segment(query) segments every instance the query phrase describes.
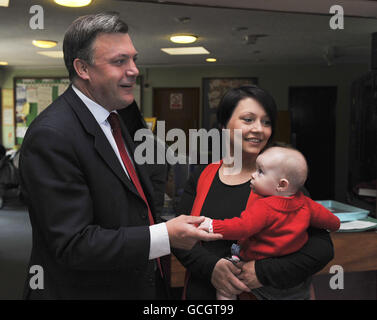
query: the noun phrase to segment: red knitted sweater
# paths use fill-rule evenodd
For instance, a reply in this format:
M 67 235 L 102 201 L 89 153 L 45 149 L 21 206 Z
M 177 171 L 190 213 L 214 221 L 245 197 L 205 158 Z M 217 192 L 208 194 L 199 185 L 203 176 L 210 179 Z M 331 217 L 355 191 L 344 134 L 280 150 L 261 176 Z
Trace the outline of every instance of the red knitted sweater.
M 253 198 L 249 201 L 245 211 L 242 212 L 241 216 L 230 219 L 220 220 L 213 220 L 213 233 L 220 233 L 228 240 L 240 240 L 241 250 L 240 255 L 242 259 L 247 261 L 262 259 L 268 257 L 285 255 L 297 251 L 306 243 L 308 236 L 306 230 L 310 225 L 317 228 L 327 229 L 334 232 L 340 228 L 340 220 L 332 213 L 324 207 L 299 192 L 295 195 L 290 197 L 273 196 L 263 197 L 253 194 Z

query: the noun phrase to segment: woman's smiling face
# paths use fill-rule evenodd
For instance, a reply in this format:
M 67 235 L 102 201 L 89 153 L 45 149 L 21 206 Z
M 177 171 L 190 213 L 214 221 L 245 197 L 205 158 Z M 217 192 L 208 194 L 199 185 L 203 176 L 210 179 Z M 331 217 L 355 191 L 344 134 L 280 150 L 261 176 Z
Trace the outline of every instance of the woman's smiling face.
M 230 130 L 230 136 L 231 150 L 233 150 L 234 144 L 238 142 L 235 141 L 234 129 L 240 129 L 242 133 L 242 154 L 253 154 L 257 155 L 266 145 L 272 133 L 271 121 L 264 108 L 255 100 L 252 98 L 248 97 L 239 101 L 230 118 L 225 128 Z

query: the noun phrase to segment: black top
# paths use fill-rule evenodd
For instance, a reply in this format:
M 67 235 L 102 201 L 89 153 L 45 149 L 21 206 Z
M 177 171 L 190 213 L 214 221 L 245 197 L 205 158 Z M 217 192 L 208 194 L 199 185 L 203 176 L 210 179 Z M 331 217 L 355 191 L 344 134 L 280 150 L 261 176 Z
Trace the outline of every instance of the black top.
M 313 228 L 308 229 L 309 238 L 306 244 L 297 252 L 285 256 L 269 258 L 256 261 L 255 268 L 258 279 L 264 285 L 270 285 L 277 288 L 286 289 L 297 285 L 323 268 L 333 257 L 333 248 L 331 240 L 327 231 Z M 195 246 L 189 251 L 174 249 L 172 251 L 180 261 L 190 272 L 190 276 L 186 295 L 187 299 L 216 299 L 216 291 L 210 282 L 213 269 L 216 263 L 223 257 L 230 255 L 230 247 L 233 241 L 222 240 L 211 242 L 204 242 Z M 240 215 L 245 208 L 250 192 L 249 182 L 238 185 L 230 186 L 221 182 L 217 173 L 202 207 L 201 215 L 218 219 L 232 218 Z M 197 182 L 204 167 L 199 167 L 191 176 L 187 183 L 177 210 L 180 214 L 190 214 L 195 197 Z
M 242 184 L 233 186 L 222 183 L 217 172 L 202 208 L 201 215 L 204 216 L 215 219 L 230 219 L 236 216 L 240 216 L 241 212 L 246 208 L 247 201 L 251 190 L 249 181 Z M 220 257 L 229 256 L 231 244 L 237 241 L 229 240 L 219 240 L 221 241 L 203 242 L 201 245 L 208 250 Z

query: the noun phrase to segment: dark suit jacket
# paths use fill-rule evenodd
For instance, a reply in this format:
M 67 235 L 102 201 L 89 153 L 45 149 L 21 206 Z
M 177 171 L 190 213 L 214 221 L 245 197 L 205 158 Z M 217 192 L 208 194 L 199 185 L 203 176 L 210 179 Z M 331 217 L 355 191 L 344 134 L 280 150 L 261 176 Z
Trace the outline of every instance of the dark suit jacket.
M 168 178 L 168 164 L 158 164 L 157 159 L 157 155 L 159 151 L 156 138 L 151 132 L 150 136 L 154 141 L 154 163 L 147 166 L 146 167 L 150 180 L 153 186 L 153 198 L 155 207 L 156 219 L 156 223 L 162 222 L 161 216 L 163 212 L 165 190 Z M 122 119 L 132 139 L 134 139 L 135 133 L 140 129 L 146 129 L 147 126 L 135 100 L 133 103 L 126 108 L 117 111 Z M 132 140 L 136 146 L 137 146 L 145 142 L 145 140 L 141 141 Z
M 155 297 L 155 281 L 154 262 L 148 260 L 150 244 L 149 224 L 147 207 L 124 172 L 112 148 L 100 127 L 88 109 L 69 86 L 66 92 L 35 119 L 27 131 L 22 145 L 20 159 L 20 173 L 23 198 L 28 205 L 32 227 L 33 242 L 30 265 L 41 265 L 44 270 L 44 289 L 30 290 L 29 280 L 33 275 L 29 273 L 25 286 L 24 298 L 51 299 L 149 299 Z M 152 186 L 143 167 L 136 165 L 143 188 L 153 214 Z M 127 131 L 123 126 L 123 136 L 133 155 L 132 143 Z

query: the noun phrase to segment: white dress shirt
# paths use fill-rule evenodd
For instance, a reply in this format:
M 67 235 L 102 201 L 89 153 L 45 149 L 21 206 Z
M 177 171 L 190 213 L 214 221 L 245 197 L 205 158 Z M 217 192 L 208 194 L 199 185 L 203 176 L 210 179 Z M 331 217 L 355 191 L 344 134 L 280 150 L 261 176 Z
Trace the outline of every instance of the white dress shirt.
M 77 88 L 72 84 L 72 88 L 79 97 L 83 102 L 92 114 L 98 123 L 105 135 L 113 149 L 118 159 L 128 178 L 129 176 L 127 171 L 121 158 L 120 153 L 117 146 L 114 138 L 112 132 L 110 124 L 107 120 L 110 113 L 109 111 L 86 96 Z M 169 238 L 165 222 L 160 224 L 155 224 L 149 227 L 150 233 L 150 245 L 149 260 L 154 259 L 166 255 L 170 254 L 170 245 Z M 125 145 L 127 151 L 127 146 Z

